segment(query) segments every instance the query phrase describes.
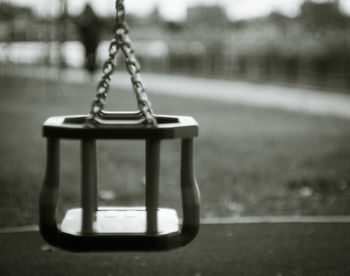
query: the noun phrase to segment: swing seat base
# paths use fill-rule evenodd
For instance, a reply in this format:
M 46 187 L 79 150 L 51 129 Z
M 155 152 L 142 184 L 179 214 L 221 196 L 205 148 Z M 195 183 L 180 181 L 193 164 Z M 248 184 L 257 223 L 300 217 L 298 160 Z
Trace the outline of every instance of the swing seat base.
M 138 235 L 142 234 L 153 235 L 166 235 L 179 232 L 179 220 L 176 211 L 172 209 L 158 208 L 158 231 L 154 233 L 147 231 L 147 220 L 146 216 L 147 214 L 145 208 L 141 207 L 99 207 L 97 211 L 94 214 L 94 219 L 92 231 L 82 230 L 82 208 L 72 209 L 67 212 L 61 225 L 61 231 L 68 234 L 86 236 L 93 235 L 97 236 L 106 235 L 114 235 L 118 234 L 123 235 Z
M 98 209 L 95 213 L 95 219 L 93 223 L 93 229 L 89 232 L 81 230 L 82 218 L 82 209 L 72 209 L 68 211 L 59 229 L 55 226 L 40 224 L 40 230 L 45 240 L 52 245 L 67 250 L 74 252 L 90 252 L 113 251 L 158 251 L 174 249 L 185 245 L 193 239 L 193 232 L 197 233 L 198 227 L 196 226 L 192 229 L 179 229 L 178 218 L 175 210 L 158 208 L 158 232 L 153 232 L 147 231 L 146 214 L 145 208 L 139 208 L 107 207 Z

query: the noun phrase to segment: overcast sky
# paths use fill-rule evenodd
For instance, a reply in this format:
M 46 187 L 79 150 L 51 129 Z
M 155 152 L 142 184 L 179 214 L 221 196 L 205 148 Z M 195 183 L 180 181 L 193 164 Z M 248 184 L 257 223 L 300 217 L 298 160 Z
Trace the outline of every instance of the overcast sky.
M 186 8 L 191 5 L 200 3 L 207 4 L 220 3 L 225 6 L 227 14 L 231 19 L 242 19 L 262 16 L 267 15 L 273 11 L 277 11 L 289 16 L 294 16 L 298 14 L 299 8 L 303 0 L 125 0 L 126 7 L 128 12 L 136 13 L 141 15 L 146 14 L 154 9 L 157 4 L 163 17 L 172 20 L 180 20 L 186 17 Z M 114 14 L 114 0 L 67 0 L 69 5 L 69 12 L 73 14 L 78 14 L 82 9 L 86 2 L 91 2 L 96 11 L 101 15 Z M 58 0 L 0 0 L 0 2 L 10 2 L 32 6 L 40 14 L 55 14 L 60 1 Z M 343 11 L 350 14 L 350 0 L 340 0 L 340 4 Z M 328 0 L 313 0 L 317 2 L 324 2 Z

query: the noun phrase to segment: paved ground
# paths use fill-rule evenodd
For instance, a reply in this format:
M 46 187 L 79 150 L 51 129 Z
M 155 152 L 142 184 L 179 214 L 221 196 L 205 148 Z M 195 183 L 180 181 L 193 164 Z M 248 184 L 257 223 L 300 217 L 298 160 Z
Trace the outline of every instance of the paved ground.
M 154 253 L 137 253 L 133 252 L 86 254 L 65 252 L 57 249 L 53 252 L 44 252 L 39 248 L 44 244 L 38 232 L 14 233 L 0 234 L 0 275 L 4 276 L 13 275 L 143 275 L 191 275 L 195 276 L 214 275 L 233 275 L 284 276 L 288 275 L 299 276 L 325 275 L 334 276 L 350 275 L 350 241 L 349 236 L 350 224 L 346 223 L 329 224 L 325 223 L 317 224 L 307 223 L 273 224 L 210 225 L 203 225 L 199 235 L 193 243 L 184 248 L 168 252 Z
M 157 94 L 166 94 L 177 95 L 183 97 L 200 98 L 258 106 L 280 108 L 294 111 L 311 113 L 316 114 L 330 114 L 341 117 L 350 118 L 350 94 L 344 94 L 333 91 L 319 91 L 312 89 L 305 88 L 280 86 L 269 84 L 260 84 L 236 81 L 219 80 L 181 76 L 174 76 L 161 74 L 143 73 L 142 75 L 147 85 L 147 92 Z M 78 70 L 68 69 L 64 71 L 60 71 L 55 68 L 36 67 L 24 66 L 2 66 L 0 69 L 0 74 L 18 75 L 32 78 L 57 79 L 72 83 L 83 83 L 89 80 L 84 71 Z M 112 86 L 123 88 L 130 88 L 130 82 L 125 72 L 120 72 L 113 75 L 112 82 Z M 97 84 L 97 79 L 91 82 Z

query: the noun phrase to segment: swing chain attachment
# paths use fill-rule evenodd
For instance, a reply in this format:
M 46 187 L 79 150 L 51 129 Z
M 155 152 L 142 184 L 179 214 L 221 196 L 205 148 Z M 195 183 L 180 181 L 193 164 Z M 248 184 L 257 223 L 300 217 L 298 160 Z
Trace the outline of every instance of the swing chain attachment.
M 145 87 L 142 81 L 140 74 L 141 67 L 136 57 L 133 45 L 129 36 L 129 28 L 125 19 L 125 11 L 124 0 L 116 0 L 116 21 L 114 33 L 114 37 L 111 41 L 109 47 L 109 55 L 103 66 L 102 72 L 102 76 L 97 86 L 97 93 L 95 98 L 92 103 L 90 113 L 86 119 L 86 126 L 91 127 L 97 126 L 97 120 L 101 118 L 110 86 L 111 76 L 114 71 L 117 62 L 116 59 L 119 50 L 121 50 L 125 58 L 126 67 L 131 79 L 132 86 L 136 97 L 140 115 L 144 117 L 144 121 L 147 126 L 156 126 L 157 122 L 153 112 L 151 103 L 146 93 Z

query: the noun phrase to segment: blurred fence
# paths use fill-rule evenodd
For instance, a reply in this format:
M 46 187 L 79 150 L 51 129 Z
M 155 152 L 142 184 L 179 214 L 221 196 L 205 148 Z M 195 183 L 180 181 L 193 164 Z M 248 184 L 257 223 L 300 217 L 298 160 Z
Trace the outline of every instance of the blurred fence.
M 312 56 L 285 55 L 276 53 L 272 54 L 230 54 L 221 48 L 214 48 L 206 47 L 199 42 L 195 42 L 191 45 L 187 42 L 182 42 L 188 47 L 183 51 L 183 47 L 173 48 L 169 47 L 168 54 L 159 60 L 142 56 L 142 63 L 146 70 L 175 73 L 216 78 L 239 79 L 257 82 L 272 82 L 290 85 L 300 85 L 313 86 L 319 88 L 332 89 L 350 91 L 350 58 L 346 55 L 335 58 L 326 55 Z
M 350 58 L 346 55 L 340 55 L 333 57 L 319 55 L 313 56 L 286 55 L 275 53 L 259 54 L 233 54 L 220 47 L 208 47 L 199 41 L 174 41 L 170 44 L 160 40 L 152 40 L 150 41 L 136 41 L 135 46 L 137 54 L 145 71 L 164 73 L 181 74 L 213 78 L 239 79 L 257 82 L 272 82 L 293 85 L 306 85 L 320 88 L 350 91 Z M 62 57 L 67 66 L 79 68 L 84 65 L 84 49 L 79 41 L 70 41 L 65 43 L 53 42 L 26 42 L 0 43 L 0 60 L 1 64 L 12 63 L 23 63 L 55 66 L 61 63 Z M 102 41 L 98 49 L 98 60 L 100 64 L 107 57 L 108 41 Z

